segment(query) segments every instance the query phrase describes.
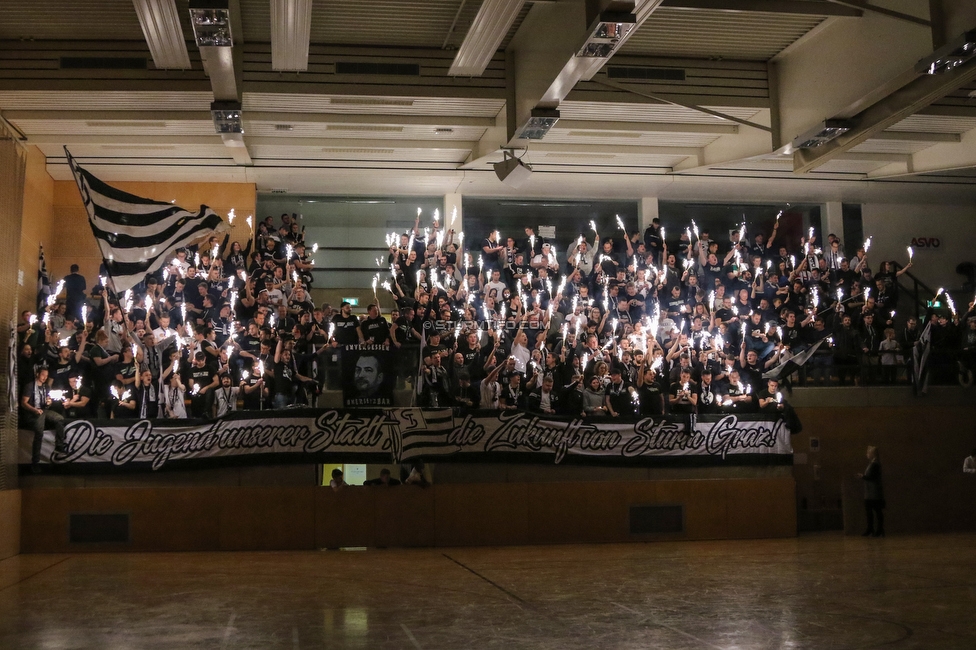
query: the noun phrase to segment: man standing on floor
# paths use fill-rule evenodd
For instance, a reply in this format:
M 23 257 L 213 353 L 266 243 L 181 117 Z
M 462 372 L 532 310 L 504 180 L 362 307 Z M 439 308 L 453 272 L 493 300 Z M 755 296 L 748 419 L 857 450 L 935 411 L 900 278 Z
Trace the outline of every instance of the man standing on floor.
M 38 370 L 34 381 L 24 386 L 21 395 L 19 423 L 22 428 L 31 428 L 34 432 L 34 436 L 32 448 L 32 469 L 36 474 L 39 470 L 40 455 L 45 427 L 52 426 L 55 431 L 55 453 L 62 453 L 65 449 L 65 439 L 64 420 L 63 416 L 51 409 L 52 400 L 49 394 L 47 385 L 48 371 L 47 367 L 42 367 Z

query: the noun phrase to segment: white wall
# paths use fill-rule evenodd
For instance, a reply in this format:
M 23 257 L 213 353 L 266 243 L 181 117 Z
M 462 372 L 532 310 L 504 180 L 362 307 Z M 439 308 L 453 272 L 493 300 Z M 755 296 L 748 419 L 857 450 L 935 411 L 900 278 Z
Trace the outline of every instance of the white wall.
M 873 235 L 872 245 L 869 254 L 872 270 L 877 271 L 881 260 L 895 260 L 903 264 L 907 263 L 907 249 L 913 238 L 939 238 L 940 247 L 929 249 L 915 246 L 915 255 L 912 273 L 933 289 L 943 286 L 948 289 L 960 288 L 964 278 L 955 272 L 956 265 L 963 261 L 976 262 L 976 206 L 943 205 L 891 204 L 874 203 L 862 205 L 862 218 L 865 237 Z M 849 246 L 853 242 L 844 242 Z

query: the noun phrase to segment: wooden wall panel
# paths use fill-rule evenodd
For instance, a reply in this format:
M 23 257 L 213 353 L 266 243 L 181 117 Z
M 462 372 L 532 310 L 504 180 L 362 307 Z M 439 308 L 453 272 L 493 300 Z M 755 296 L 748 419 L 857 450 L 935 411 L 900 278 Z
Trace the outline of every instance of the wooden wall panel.
M 773 479 L 767 480 L 754 480 L 729 482 L 734 484 L 727 490 L 728 538 L 757 538 L 757 531 L 765 531 L 765 537 L 782 537 L 794 535 L 796 531 L 795 488 L 791 483 Z
M 435 496 L 436 546 L 497 545 L 525 545 L 528 541 L 527 484 L 510 484 L 478 484 L 438 486 Z
M 35 147 L 29 147 L 24 192 L 19 255 L 19 268 L 25 279 L 18 292 L 18 311 L 28 309 L 33 312 L 36 305 L 39 244 L 44 244 L 46 251 L 46 255 L 50 256 L 53 243 L 54 222 L 52 207 L 54 182 L 46 170 L 46 157 Z
M 315 548 L 337 548 L 345 546 L 375 546 L 375 522 L 374 499 L 370 491 L 363 488 L 347 488 L 337 492 L 327 487 L 316 490 L 315 499 Z
M 347 488 L 337 493 L 327 488 L 297 487 L 71 488 L 23 490 L 21 543 L 23 552 L 256 550 L 335 548 L 351 546 L 385 547 L 545 544 L 791 536 L 796 534 L 792 478 L 752 480 L 710 480 L 549 483 L 463 484 L 385 489 Z M 127 544 L 69 544 L 68 537 L 69 513 L 128 513 L 131 517 L 131 542 Z M 686 508 L 685 534 L 631 535 L 628 528 L 631 505 L 680 504 Z
M 436 546 L 435 503 L 435 489 L 406 486 L 405 489 L 395 488 L 388 489 L 376 488 L 368 489 L 374 501 L 374 519 L 375 545 L 385 547 L 399 546 L 414 547 L 427 547 Z
M 21 536 L 21 504 L 22 494 L 20 490 L 0 490 L 0 560 L 16 555 L 20 552 Z
M 315 488 L 266 487 L 262 488 L 219 488 L 214 491 L 220 502 L 219 522 L 219 550 L 295 550 L 315 548 Z

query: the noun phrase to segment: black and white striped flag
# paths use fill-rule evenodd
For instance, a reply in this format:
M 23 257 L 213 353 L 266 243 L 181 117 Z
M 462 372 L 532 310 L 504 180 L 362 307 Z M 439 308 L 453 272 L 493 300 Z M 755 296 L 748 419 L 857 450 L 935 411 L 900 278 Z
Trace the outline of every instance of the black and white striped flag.
M 211 208 L 203 206 L 195 213 L 171 204 L 135 196 L 107 185 L 79 166 L 65 148 L 67 159 L 76 181 L 88 214 L 91 227 L 102 254 L 105 266 L 114 283 L 116 292 L 123 292 L 144 280 L 146 275 L 162 267 L 174 251 L 197 242 L 210 235 L 225 223 Z

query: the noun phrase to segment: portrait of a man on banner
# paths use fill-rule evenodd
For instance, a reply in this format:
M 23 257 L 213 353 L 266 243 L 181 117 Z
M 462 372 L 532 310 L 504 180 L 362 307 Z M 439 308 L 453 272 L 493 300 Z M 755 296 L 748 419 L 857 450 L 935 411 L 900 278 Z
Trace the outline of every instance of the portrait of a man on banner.
M 342 357 L 342 372 L 344 407 L 389 407 L 393 405 L 393 390 L 395 382 L 395 371 L 391 354 L 388 347 L 379 345 L 350 345 L 344 349 Z

